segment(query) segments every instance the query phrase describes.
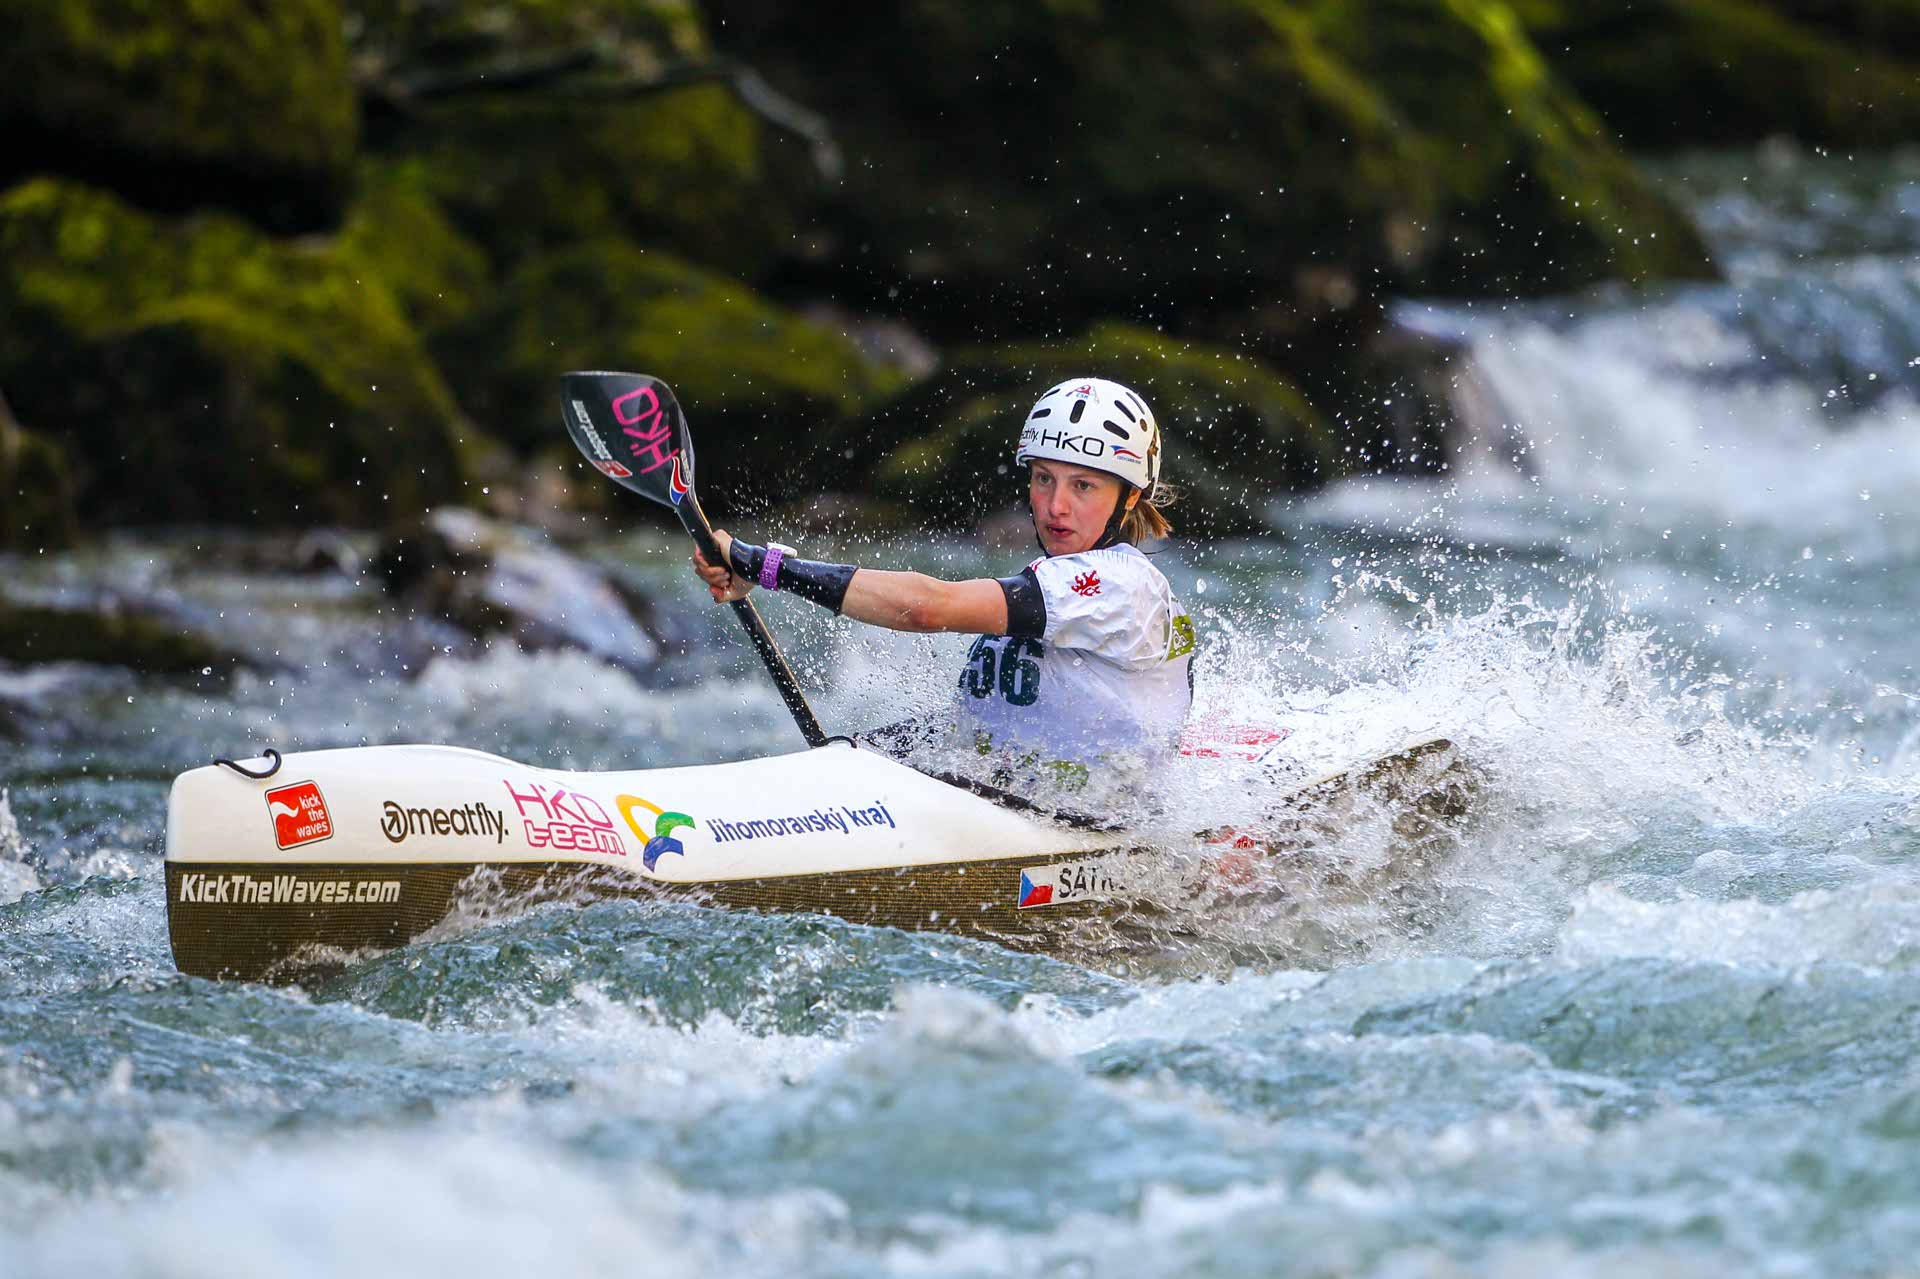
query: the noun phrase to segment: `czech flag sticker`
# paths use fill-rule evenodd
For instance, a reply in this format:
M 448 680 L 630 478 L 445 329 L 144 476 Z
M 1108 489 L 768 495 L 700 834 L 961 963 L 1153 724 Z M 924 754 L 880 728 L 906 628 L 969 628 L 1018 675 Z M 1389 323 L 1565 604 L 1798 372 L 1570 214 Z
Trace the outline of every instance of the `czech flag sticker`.
M 1043 906 L 1051 904 L 1054 889 L 1052 883 L 1035 884 L 1024 869 L 1021 874 L 1018 908 L 1024 908 Z

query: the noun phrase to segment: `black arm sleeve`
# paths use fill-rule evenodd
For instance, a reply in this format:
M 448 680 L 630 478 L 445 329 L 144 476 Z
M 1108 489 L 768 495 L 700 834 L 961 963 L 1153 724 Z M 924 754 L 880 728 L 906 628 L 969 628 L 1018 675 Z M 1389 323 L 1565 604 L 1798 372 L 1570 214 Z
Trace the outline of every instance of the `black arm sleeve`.
M 857 567 L 853 566 L 788 558 L 782 560 L 778 568 L 777 579 L 779 589 L 818 604 L 838 614 Z
M 748 543 L 737 537 L 732 540 L 729 550 L 729 569 L 731 573 L 757 585 L 766 552 L 764 547 Z
M 839 613 L 856 566 L 783 558 L 778 567 L 776 578 L 778 590 L 793 594 Z M 729 551 L 729 570 L 737 576 L 757 585 L 768 553 L 765 548 L 734 538 Z
M 1006 597 L 1008 619 L 1005 634 L 1011 637 L 1039 639 L 1044 635 L 1046 624 L 1045 602 L 1034 571 L 1030 566 L 1019 574 L 997 580 Z

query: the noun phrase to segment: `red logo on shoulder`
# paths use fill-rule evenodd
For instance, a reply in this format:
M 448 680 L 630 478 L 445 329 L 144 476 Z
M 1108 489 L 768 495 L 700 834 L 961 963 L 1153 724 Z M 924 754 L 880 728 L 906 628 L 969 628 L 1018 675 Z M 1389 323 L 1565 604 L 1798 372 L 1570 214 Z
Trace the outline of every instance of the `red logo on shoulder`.
M 333 832 L 329 813 L 323 797 L 316 783 L 308 781 L 267 791 L 265 796 L 270 815 L 273 820 L 277 844 L 282 850 L 330 838 Z
M 1101 593 L 1101 583 L 1096 572 L 1091 570 L 1076 577 L 1071 584 L 1071 589 L 1075 592 L 1084 596 L 1091 596 Z

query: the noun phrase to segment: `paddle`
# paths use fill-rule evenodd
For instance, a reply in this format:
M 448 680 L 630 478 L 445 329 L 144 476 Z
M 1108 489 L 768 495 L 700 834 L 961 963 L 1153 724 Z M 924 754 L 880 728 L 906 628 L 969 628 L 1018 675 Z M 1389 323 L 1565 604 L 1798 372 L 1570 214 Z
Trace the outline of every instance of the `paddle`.
M 646 375 L 610 372 L 571 372 L 563 375 L 563 420 L 570 437 L 591 464 L 624 487 L 672 510 L 710 564 L 726 563 L 694 491 L 694 450 L 686 418 L 666 383 Z M 810 747 L 821 746 L 828 740 L 786 660 L 750 601 L 742 598 L 731 605 Z

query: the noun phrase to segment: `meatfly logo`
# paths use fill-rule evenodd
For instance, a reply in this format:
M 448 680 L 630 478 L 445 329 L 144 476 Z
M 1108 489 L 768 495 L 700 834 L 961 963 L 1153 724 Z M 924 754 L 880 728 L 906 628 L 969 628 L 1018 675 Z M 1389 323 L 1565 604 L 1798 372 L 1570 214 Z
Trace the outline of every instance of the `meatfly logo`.
M 306 781 L 266 792 L 265 799 L 273 822 L 278 848 L 286 849 L 330 838 L 333 833 L 329 811 L 316 782 Z
M 672 836 L 672 832 L 683 827 L 697 829 L 697 822 L 686 814 L 667 811 L 639 797 L 623 794 L 616 796 L 616 805 L 632 832 L 644 843 L 643 864 L 648 871 L 654 870 L 661 855 L 668 853 L 685 855 L 684 845 Z M 652 833 L 647 832 L 641 818 L 636 816 L 635 809 L 643 809 L 654 817 Z
M 1101 593 L 1101 584 L 1096 571 L 1089 571 L 1076 577 L 1071 584 L 1071 589 L 1078 594 L 1085 596 L 1092 596 Z
M 651 386 L 644 386 L 616 398 L 611 405 L 615 417 L 629 438 L 629 452 L 637 459 L 651 458 L 641 468 L 641 474 L 648 474 L 670 464 L 678 455 L 678 450 L 668 451 L 664 448 L 674 432 L 665 419 L 657 394 Z

